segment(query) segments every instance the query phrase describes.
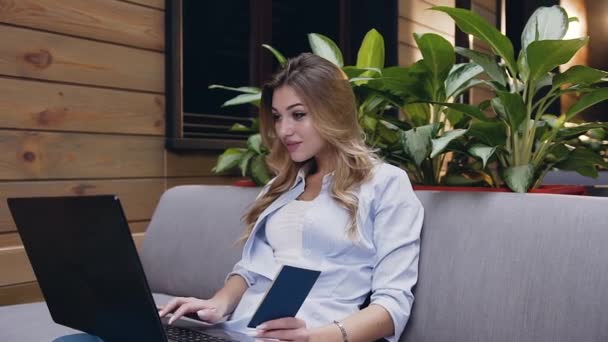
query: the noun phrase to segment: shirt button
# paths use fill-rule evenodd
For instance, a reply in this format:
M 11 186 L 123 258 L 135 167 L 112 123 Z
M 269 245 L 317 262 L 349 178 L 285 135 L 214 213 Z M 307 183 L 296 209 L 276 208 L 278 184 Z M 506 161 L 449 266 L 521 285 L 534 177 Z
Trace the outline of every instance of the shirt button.
M 316 312 L 315 311 L 312 315 L 314 319 L 319 320 L 322 318 L 320 314 Z
M 309 249 L 305 249 L 304 251 L 304 255 L 306 256 L 310 256 L 311 254 L 311 250 Z

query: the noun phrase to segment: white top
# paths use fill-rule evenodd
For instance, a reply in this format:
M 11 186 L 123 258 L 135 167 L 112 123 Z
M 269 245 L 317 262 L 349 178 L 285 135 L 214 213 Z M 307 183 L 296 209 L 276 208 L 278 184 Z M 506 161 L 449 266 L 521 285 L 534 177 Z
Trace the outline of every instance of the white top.
M 312 201 L 293 200 L 282 208 L 274 215 L 270 217 L 266 225 L 266 238 L 269 244 L 273 249 L 275 258 L 277 263 L 281 264 L 298 265 L 302 254 L 302 238 L 303 234 L 302 229 L 306 212 L 311 205 Z

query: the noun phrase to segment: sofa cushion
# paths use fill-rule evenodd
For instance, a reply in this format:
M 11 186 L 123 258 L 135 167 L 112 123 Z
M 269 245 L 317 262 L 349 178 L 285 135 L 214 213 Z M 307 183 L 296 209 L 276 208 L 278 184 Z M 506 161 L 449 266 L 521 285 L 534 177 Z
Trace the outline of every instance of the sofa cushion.
M 180 296 L 193 296 L 207 299 L 221 287 L 226 276 L 241 256 L 242 244 L 236 242 L 244 230 L 241 220 L 243 214 L 259 193 L 259 188 L 224 186 L 193 186 L 177 186 L 166 191 L 161 198 L 154 213 L 144 239 L 141 257 L 150 287 L 154 292 Z
M 608 231 L 607 216 L 608 200 L 604 198 L 539 194 L 431 192 L 418 192 L 426 213 L 422 234 L 419 282 L 416 288 L 413 312 L 402 341 L 432 342 L 505 341 L 608 341 Z

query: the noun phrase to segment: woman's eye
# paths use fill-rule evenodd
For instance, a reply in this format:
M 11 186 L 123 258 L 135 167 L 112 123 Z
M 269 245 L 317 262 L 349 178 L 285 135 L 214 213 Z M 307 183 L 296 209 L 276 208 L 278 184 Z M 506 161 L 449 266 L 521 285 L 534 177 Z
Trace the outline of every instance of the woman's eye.
M 295 112 L 294 111 L 293 116 L 296 120 L 299 120 L 305 117 L 306 115 L 306 113 L 302 112 Z
M 272 116 L 272 120 L 274 121 L 278 121 L 279 120 L 281 116 L 277 114 L 273 114 Z

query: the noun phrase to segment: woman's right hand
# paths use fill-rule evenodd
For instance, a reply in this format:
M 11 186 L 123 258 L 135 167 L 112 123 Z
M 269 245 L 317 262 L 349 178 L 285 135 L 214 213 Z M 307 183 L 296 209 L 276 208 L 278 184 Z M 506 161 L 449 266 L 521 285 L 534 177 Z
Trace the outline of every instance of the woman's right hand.
M 172 312 L 172 316 L 167 323 L 171 324 L 176 320 L 187 314 L 194 313 L 203 321 L 211 324 L 220 322 L 225 315 L 225 311 L 224 306 L 216 300 L 213 299 L 205 300 L 192 297 L 175 297 L 159 310 L 159 315 L 161 318 Z

